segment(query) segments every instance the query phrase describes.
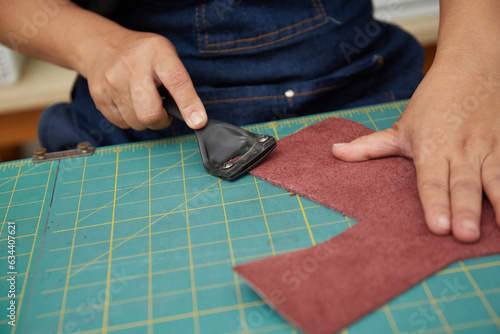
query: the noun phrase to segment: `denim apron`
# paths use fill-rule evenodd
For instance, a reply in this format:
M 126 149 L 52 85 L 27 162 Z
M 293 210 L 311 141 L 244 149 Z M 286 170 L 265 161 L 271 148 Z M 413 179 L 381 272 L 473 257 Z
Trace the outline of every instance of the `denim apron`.
M 378 22 L 372 18 L 372 6 L 370 0 L 259 0 L 161 1 L 149 0 L 145 1 L 114 1 L 119 3 L 102 14 L 130 29 L 158 33 L 168 38 L 175 46 L 194 83 L 197 92 L 205 105 L 209 117 L 240 125 L 262 122 L 396 100 L 410 97 L 422 78 L 421 69 L 424 57 L 422 49 L 412 37 L 395 26 Z M 86 80 L 80 76 L 75 83 L 72 102 L 51 106 L 43 113 L 39 123 L 40 143 L 50 151 L 70 148 L 82 141 L 88 141 L 97 146 L 101 146 L 180 135 L 192 131 L 176 119 L 169 128 L 159 131 L 122 130 L 108 122 L 96 108 L 91 98 Z M 81 0 L 80 5 L 90 7 L 89 1 Z

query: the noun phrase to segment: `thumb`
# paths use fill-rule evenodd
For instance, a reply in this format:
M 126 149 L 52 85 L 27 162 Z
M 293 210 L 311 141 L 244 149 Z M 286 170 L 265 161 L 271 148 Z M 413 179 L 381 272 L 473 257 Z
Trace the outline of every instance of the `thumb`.
M 206 124 L 208 119 L 204 105 L 198 95 L 188 72 L 177 54 L 173 45 L 165 39 L 168 43 L 166 48 L 161 51 L 164 51 L 159 58 L 163 60 L 155 66 L 155 73 L 168 91 L 176 103 L 183 118 L 188 126 L 193 129 L 202 129 Z
M 390 156 L 401 155 L 408 156 L 403 152 L 401 141 L 397 133 L 394 129 L 390 128 L 390 129 L 375 132 L 369 135 L 366 135 L 356 139 L 349 143 L 337 143 L 333 145 L 332 150 L 333 155 L 337 158 L 345 161 L 352 162 L 363 161 L 376 158 L 380 158 Z

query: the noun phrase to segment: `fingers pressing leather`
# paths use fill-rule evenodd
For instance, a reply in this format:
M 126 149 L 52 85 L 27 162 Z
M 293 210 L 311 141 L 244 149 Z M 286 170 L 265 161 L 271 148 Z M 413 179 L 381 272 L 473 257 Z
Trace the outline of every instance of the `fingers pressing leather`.
M 356 139 L 349 143 L 338 143 L 333 145 L 332 150 L 333 155 L 342 160 L 352 162 L 359 161 L 363 161 L 376 158 L 399 155 L 404 155 L 404 150 L 400 147 L 396 132 L 393 128 L 382 131 L 378 131 L 371 134 Z
M 449 234 L 451 230 L 450 193 L 449 192 L 449 165 L 447 160 L 442 158 L 420 160 L 423 162 L 416 164 L 417 179 L 417 183 L 420 197 L 424 211 L 427 225 L 432 232 L 436 234 Z
M 491 154 L 486 157 L 483 163 L 481 175 L 483 188 L 485 193 L 492 205 L 494 209 L 497 224 L 500 226 L 500 152 L 496 152 Z
M 480 236 L 480 225 L 482 194 L 480 162 L 462 161 L 456 162 L 452 160 L 450 163 L 450 192 L 452 215 L 452 228 L 453 234 L 459 241 L 466 242 L 474 242 L 478 240 Z

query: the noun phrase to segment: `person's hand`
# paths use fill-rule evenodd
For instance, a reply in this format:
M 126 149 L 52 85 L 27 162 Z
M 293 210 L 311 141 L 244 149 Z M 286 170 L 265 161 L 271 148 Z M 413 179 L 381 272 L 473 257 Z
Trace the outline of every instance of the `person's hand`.
M 98 41 L 105 47 L 87 47 L 87 53 L 82 66 L 82 75 L 88 79 L 90 92 L 98 110 L 111 122 L 121 128 L 132 128 L 136 130 L 153 129 L 162 129 L 169 126 L 172 118 L 165 112 L 157 87 L 163 84 L 173 97 L 179 108 L 182 115 L 188 126 L 194 129 L 202 128 L 207 123 L 207 117 L 205 109 L 195 90 L 189 75 L 178 56 L 174 47 L 169 40 L 157 34 L 137 32 L 121 29 L 108 33 L 102 33 L 103 41 Z
M 473 242 L 479 240 L 480 234 L 481 200 L 484 192 L 494 207 L 497 222 L 500 226 L 500 71 L 487 73 L 463 70 L 459 72 L 446 65 L 434 65 L 414 94 L 399 121 L 389 129 L 359 138 L 348 144 L 334 146 L 332 150 L 335 157 L 347 161 L 359 161 L 389 156 L 400 155 L 413 159 L 416 167 L 419 194 L 425 213 L 425 219 L 430 230 L 437 234 L 447 234 L 451 232 L 461 242 Z

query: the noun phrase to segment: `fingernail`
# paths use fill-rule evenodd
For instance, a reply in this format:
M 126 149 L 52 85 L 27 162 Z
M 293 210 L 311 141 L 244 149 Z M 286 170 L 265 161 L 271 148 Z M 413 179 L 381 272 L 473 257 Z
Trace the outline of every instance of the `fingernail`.
M 336 146 L 334 147 L 345 145 L 348 143 L 336 143 L 332 145 Z
M 463 220 L 461 226 L 462 228 L 472 232 L 473 233 L 477 236 L 479 236 L 480 233 L 478 225 L 474 221 L 470 220 Z
M 443 215 L 442 215 L 438 217 L 437 222 L 438 227 L 445 230 L 450 230 L 451 226 L 451 224 L 450 220 L 447 216 Z
M 201 113 L 197 111 L 191 113 L 190 118 L 192 125 L 192 126 L 196 126 L 202 123 L 204 119 Z

